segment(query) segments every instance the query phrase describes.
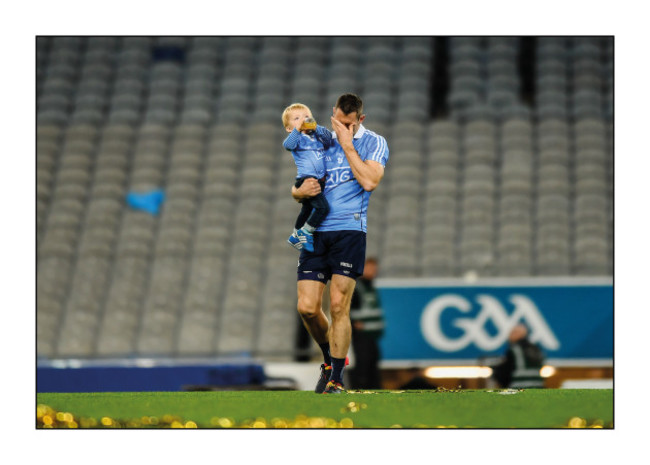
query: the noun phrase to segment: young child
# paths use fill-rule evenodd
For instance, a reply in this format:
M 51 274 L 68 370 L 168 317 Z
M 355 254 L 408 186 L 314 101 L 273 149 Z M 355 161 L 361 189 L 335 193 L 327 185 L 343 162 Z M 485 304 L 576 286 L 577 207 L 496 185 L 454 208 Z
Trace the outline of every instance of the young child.
M 306 178 L 314 178 L 318 180 L 321 186 L 321 193 L 313 197 L 302 200 L 302 209 L 296 220 L 293 233 L 286 242 L 300 251 L 303 247 L 309 252 L 313 252 L 313 233 L 329 213 L 329 205 L 323 193 L 326 173 L 324 161 L 325 150 L 332 144 L 332 135 L 330 131 L 315 123 L 310 110 L 305 104 L 295 103 L 290 105 L 283 111 L 282 118 L 283 125 L 289 135 L 282 144 L 285 149 L 291 151 L 297 168 L 296 187 L 300 187 Z

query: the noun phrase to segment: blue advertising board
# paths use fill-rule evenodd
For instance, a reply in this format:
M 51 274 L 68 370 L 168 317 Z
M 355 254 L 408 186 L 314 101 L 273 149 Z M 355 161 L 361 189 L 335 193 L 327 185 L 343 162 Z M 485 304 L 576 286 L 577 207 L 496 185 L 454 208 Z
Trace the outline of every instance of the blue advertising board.
M 527 279 L 487 279 L 468 282 L 461 280 L 376 280 L 386 321 L 386 328 L 380 343 L 383 360 L 467 360 L 500 354 L 506 350 L 509 331 L 515 324 L 522 323 L 528 327 L 531 341 L 540 345 L 548 359 L 613 359 L 613 286 L 611 278 L 571 278 L 555 279 L 531 278 Z

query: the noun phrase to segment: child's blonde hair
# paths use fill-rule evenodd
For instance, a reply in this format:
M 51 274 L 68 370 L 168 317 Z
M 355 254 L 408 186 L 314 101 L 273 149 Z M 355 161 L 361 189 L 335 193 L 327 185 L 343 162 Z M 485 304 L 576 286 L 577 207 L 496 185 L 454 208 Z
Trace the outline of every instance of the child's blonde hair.
M 311 111 L 309 107 L 301 103 L 292 103 L 292 104 L 285 108 L 285 109 L 282 114 L 282 119 L 283 127 L 287 128 L 289 121 L 289 113 L 294 110 L 303 109 L 307 110 L 311 115 Z

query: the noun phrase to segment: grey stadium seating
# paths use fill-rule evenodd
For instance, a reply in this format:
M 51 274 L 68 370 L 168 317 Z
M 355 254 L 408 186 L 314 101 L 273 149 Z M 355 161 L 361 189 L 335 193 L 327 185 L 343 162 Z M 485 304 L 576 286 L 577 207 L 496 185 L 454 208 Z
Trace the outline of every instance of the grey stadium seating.
M 36 44 L 36 162 L 37 352 L 41 357 L 209 356 L 245 353 L 268 359 L 288 360 L 294 356 L 297 325 L 294 276 L 297 253 L 285 243 L 300 207 L 288 194 L 296 171 L 292 158 L 280 145 L 286 134 L 279 121 L 282 108 L 297 100 L 309 105 L 318 121 L 328 126 L 334 100 L 341 92 L 357 92 L 364 98 L 368 128 L 386 136 L 391 153 L 385 177 L 369 203 L 368 254 L 380 257 L 382 277 L 459 277 L 471 272 L 484 276 L 568 276 L 611 275 L 613 271 L 613 39 L 602 37 L 252 37 L 38 37 Z M 128 208 L 125 199 L 128 192 L 162 188 L 167 196 L 157 216 Z M 522 72 L 521 56 L 535 61 L 530 75 Z

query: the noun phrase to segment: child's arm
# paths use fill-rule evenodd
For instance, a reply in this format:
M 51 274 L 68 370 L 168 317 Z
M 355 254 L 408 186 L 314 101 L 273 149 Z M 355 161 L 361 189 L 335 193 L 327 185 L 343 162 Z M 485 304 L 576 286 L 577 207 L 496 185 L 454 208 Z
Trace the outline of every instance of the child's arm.
M 292 132 L 289 135 L 284 141 L 283 143 L 283 147 L 287 150 L 293 150 L 297 148 L 298 144 L 301 134 L 298 130 L 294 128 Z
M 333 141 L 332 134 L 328 129 L 323 126 L 317 125 L 316 132 L 315 130 L 316 136 L 321 142 L 324 146 L 324 148 L 328 148 L 332 145 Z

